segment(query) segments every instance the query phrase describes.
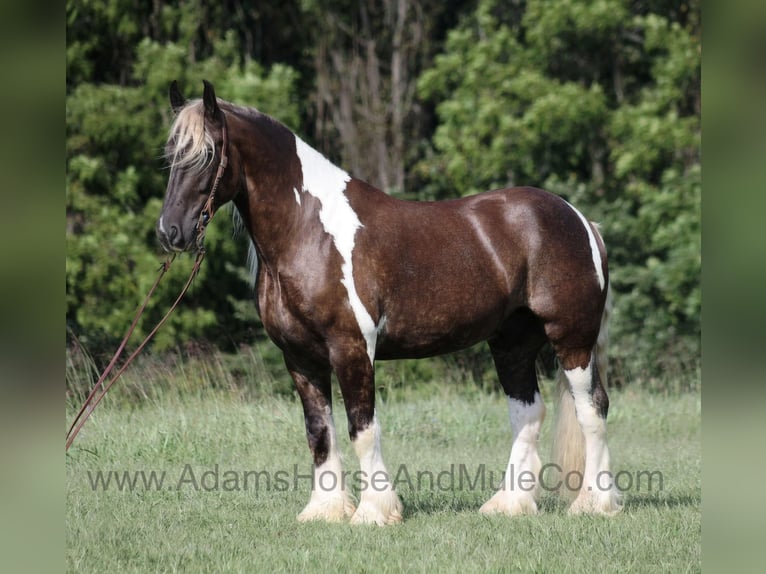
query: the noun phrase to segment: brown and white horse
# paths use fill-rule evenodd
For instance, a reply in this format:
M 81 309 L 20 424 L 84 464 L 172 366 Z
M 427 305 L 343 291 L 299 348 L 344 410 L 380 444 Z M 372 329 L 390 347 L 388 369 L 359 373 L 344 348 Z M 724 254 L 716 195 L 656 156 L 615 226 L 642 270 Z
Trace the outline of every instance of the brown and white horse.
M 281 350 L 302 402 L 307 436 L 314 463 L 314 483 L 310 499 L 298 519 L 387 524 L 402 520 L 402 504 L 392 485 L 381 452 L 381 430 L 375 407 L 374 360 L 379 359 L 417 358 L 455 351 L 488 340 L 500 383 L 508 398 L 513 437 L 505 484 L 480 510 L 485 513 L 536 514 L 537 488 L 512 483 L 511 477 L 532 476 L 539 487 L 540 460 L 536 443 L 545 412 L 536 377 L 535 360 L 539 350 L 549 340 L 563 369 L 562 420 L 574 423 L 557 429 L 559 450 L 572 452 L 583 466 L 581 488 L 570 511 L 611 514 L 620 509 L 619 492 L 612 482 L 606 437 L 607 395 L 604 389 L 603 346 L 599 342 L 608 288 L 606 249 L 597 230 L 579 211 L 558 196 L 528 186 L 504 189 L 442 202 L 407 202 L 392 197 L 338 168 L 279 122 L 254 109 L 220 101 L 207 81 L 202 100 L 185 102 L 174 81 L 169 94 L 176 115 L 165 150 L 171 166 L 166 196 L 157 228 L 160 243 L 168 251 L 196 250 L 211 214 L 225 202 L 233 202 L 252 240 L 257 309 L 268 335 Z M 341 388 L 354 449 L 359 458 L 361 475 L 376 487 L 363 489 L 356 507 L 343 475 L 332 414 L 331 374 L 334 370 Z

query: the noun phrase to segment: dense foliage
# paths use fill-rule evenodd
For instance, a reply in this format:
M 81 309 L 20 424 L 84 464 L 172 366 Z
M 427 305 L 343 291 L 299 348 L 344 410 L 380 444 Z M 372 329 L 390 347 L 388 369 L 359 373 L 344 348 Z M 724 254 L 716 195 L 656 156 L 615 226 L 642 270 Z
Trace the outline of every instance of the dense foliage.
M 273 114 L 352 172 L 394 193 L 414 199 L 448 198 L 512 184 L 535 185 L 560 193 L 601 225 L 610 254 L 615 303 L 611 333 L 616 380 L 698 368 L 700 327 L 700 58 L 700 9 L 698 1 L 557 0 L 463 1 L 402 0 L 370 1 L 287 0 L 279 4 L 230 0 L 212 5 L 200 1 L 136 3 L 125 0 L 67 1 L 67 263 L 67 337 L 77 339 L 97 355 L 112 348 L 153 279 L 160 261 L 154 230 L 167 176 L 161 153 L 171 116 L 166 97 L 168 82 L 178 78 L 185 94 L 199 95 L 203 78 L 213 81 L 220 96 Z M 158 336 L 156 350 L 191 341 L 204 341 L 224 349 L 262 337 L 245 277 L 245 239 L 233 240 L 230 223 L 218 215 L 207 239 L 210 254 L 189 298 Z M 178 291 L 186 270 L 182 260 L 161 288 L 155 308 L 139 327 L 146 331 Z

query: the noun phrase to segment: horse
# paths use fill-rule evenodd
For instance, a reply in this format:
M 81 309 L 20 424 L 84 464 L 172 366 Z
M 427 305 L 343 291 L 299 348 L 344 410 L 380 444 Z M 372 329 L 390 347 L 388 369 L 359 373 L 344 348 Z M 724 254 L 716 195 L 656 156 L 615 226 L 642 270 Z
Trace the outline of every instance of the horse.
M 512 434 L 510 456 L 503 486 L 479 509 L 483 514 L 537 514 L 541 464 L 536 441 L 546 412 L 538 384 L 535 359 L 546 341 L 552 345 L 559 365 L 559 409 L 554 448 L 562 475 L 578 471 L 581 484 L 568 511 L 573 513 L 614 514 L 621 508 L 620 492 L 612 479 L 605 427 L 609 403 L 605 387 L 605 325 L 609 279 L 606 250 L 598 228 L 562 197 L 533 187 L 499 189 L 457 199 L 419 202 L 397 199 L 337 167 L 280 122 L 255 109 L 217 99 L 213 85 L 204 80 L 203 98 L 186 101 L 174 81 L 168 90 L 174 117 L 165 149 L 170 169 L 167 188 L 156 230 L 161 246 L 170 253 L 200 250 L 206 224 L 220 206 L 232 202 L 250 236 L 256 309 L 268 336 L 281 351 L 302 403 L 306 435 L 314 466 L 311 496 L 297 520 L 349 521 L 354 524 L 392 524 L 402 521 L 403 506 L 382 457 L 380 424 L 375 403 L 375 360 L 427 357 L 457 351 L 487 340 L 502 389 L 507 396 Z M 342 467 L 333 419 L 331 373 L 335 372 L 345 405 L 350 440 L 367 483 L 355 504 Z M 523 485 L 510 477 L 526 477 Z

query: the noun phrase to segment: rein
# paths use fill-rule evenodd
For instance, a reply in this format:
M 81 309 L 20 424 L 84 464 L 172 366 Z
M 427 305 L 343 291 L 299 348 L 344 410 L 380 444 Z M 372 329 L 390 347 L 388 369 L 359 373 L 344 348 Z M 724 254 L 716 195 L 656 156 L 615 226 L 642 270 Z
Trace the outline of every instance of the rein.
M 222 148 L 220 162 L 207 200 L 200 213 L 197 229 L 196 245 L 198 250 L 194 265 L 187 281 L 177 298 L 162 318 L 106 384 L 103 383 L 109 376 L 134 331 L 139 319 L 144 312 L 150 299 L 163 277 L 169 269 L 176 256 L 175 253 L 169 256 L 160 268 L 158 276 L 145 298 L 113 357 L 101 375 L 81 407 L 67 432 L 65 452 L 68 450 L 89 417 L 112 386 L 168 319 L 188 290 L 197 274 L 205 257 L 204 242 L 206 228 L 215 213 L 214 201 L 217 190 L 228 162 L 228 141 L 225 117 L 222 115 Z

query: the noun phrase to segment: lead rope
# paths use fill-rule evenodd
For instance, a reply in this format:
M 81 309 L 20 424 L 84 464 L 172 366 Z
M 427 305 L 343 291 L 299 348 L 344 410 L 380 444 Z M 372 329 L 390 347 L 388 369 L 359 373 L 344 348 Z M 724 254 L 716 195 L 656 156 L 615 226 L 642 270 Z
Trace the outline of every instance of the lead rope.
M 138 310 L 128 330 L 115 354 L 86 399 L 69 428 L 66 437 L 66 443 L 65 452 L 69 449 L 81 429 L 94 410 L 112 386 L 170 316 L 186 293 L 199 270 L 205 255 L 204 244 L 205 231 L 207 226 L 214 214 L 214 201 L 217 190 L 228 162 L 228 142 L 225 116 L 222 115 L 222 148 L 220 161 L 212 187 L 206 203 L 200 213 L 197 229 L 197 235 L 196 242 L 198 250 L 197 256 L 189 278 L 178 297 L 163 317 L 104 387 L 104 382 L 111 372 L 124 349 L 159 282 L 169 269 L 176 255 L 171 255 L 162 265 L 158 276 Z
M 169 257 L 163 264 L 157 279 L 137 312 L 133 321 L 114 356 L 96 383 L 77 414 L 66 435 L 66 450 L 67 452 L 80 430 L 111 387 L 123 373 L 134 359 L 143 349 L 167 320 L 188 290 L 200 267 L 205 255 L 204 251 L 199 251 L 190 276 L 178 297 L 163 317 L 109 381 L 105 386 L 104 382 L 110 374 L 144 311 L 150 298 L 164 275 L 168 270 L 175 257 L 175 254 Z

